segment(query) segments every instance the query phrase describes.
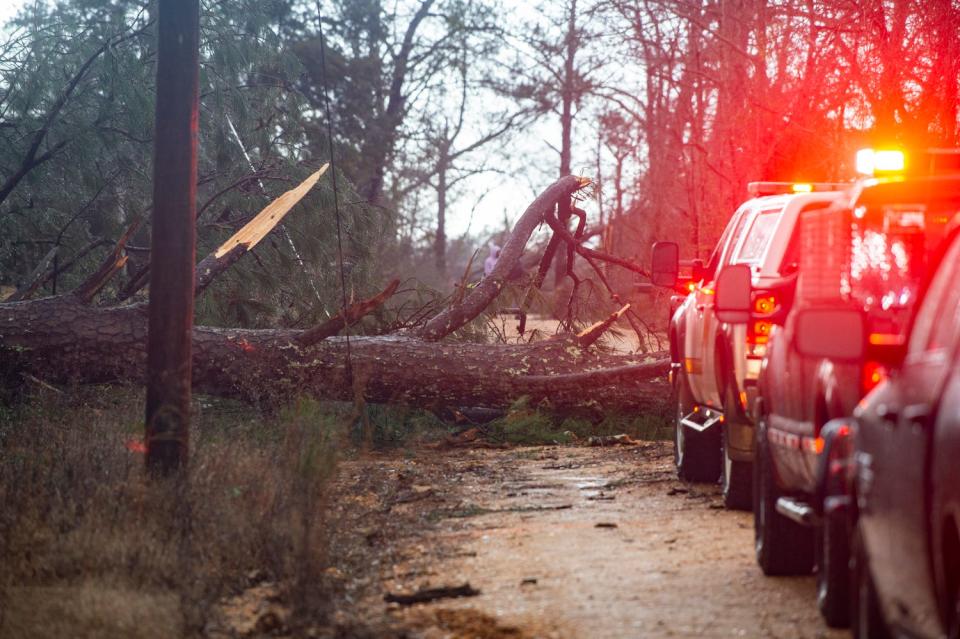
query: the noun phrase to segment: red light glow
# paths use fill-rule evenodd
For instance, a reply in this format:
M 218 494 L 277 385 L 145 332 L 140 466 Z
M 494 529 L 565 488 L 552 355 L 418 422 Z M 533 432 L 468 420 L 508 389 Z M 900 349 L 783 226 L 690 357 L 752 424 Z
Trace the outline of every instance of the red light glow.
M 862 389 L 864 394 L 869 392 L 884 380 L 887 376 L 887 369 L 881 364 L 874 361 L 867 361 L 864 366 L 862 376 Z
M 766 315 L 774 311 L 777 305 L 776 297 L 772 295 L 762 296 L 756 298 L 754 302 L 754 309 L 757 313 Z
M 143 454 L 147 453 L 146 445 L 142 439 L 129 439 L 125 444 L 125 448 L 129 451 L 134 453 Z

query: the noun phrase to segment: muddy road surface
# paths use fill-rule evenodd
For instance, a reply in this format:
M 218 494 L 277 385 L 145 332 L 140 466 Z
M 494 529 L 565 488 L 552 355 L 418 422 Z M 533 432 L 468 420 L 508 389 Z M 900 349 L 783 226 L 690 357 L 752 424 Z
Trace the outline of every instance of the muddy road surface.
M 395 558 L 382 567 L 382 592 L 401 595 L 468 583 L 481 594 L 409 605 L 371 601 L 414 637 L 842 637 L 846 634 L 827 629 L 816 612 L 814 577 L 766 578 L 758 571 L 753 554 L 752 514 L 723 510 L 717 487 L 685 484 L 675 479 L 669 443 L 646 443 L 627 447 L 550 447 L 429 453 L 394 465 L 401 488 L 393 510 L 419 512 L 425 526 L 394 540 Z

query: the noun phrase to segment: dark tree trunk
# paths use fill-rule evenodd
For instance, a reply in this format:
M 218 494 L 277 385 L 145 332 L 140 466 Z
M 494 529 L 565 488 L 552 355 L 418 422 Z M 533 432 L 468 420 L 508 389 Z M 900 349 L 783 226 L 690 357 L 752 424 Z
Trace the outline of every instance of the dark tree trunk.
M 345 340 L 332 337 L 307 347 L 299 343 L 304 331 L 232 329 L 197 327 L 193 329 L 193 383 L 195 392 L 226 396 L 253 402 L 280 403 L 302 394 L 322 399 L 352 400 L 358 390 L 366 401 L 435 407 L 448 406 L 508 407 L 523 395 L 557 410 L 636 411 L 661 407 L 667 393 L 665 358 L 650 360 L 640 356 L 604 354 L 580 347 L 574 337 L 525 345 L 491 345 L 426 341 L 408 336 L 352 337 L 350 343 L 354 384 L 350 385 L 345 367 Z M 82 383 L 141 382 L 145 377 L 147 316 L 143 305 L 104 309 L 86 306 L 71 295 L 0 305 L 0 360 L 22 372 L 55 383 Z
M 575 59 L 579 44 L 576 30 L 577 0 L 569 0 L 568 9 L 568 22 L 565 43 L 563 82 L 561 93 L 561 140 L 559 177 L 571 175 L 572 147 L 572 134 L 574 114 L 573 109 L 577 93 L 575 73 Z M 562 250 L 554 259 L 554 272 L 555 284 L 559 284 L 567 272 L 567 255 Z M 566 225 L 571 215 L 569 200 L 559 202 L 558 217 L 561 223 Z
M 446 278 L 446 223 L 445 225 L 448 186 L 447 181 L 447 172 L 449 164 L 448 147 L 445 140 L 441 147 L 441 157 L 438 164 L 437 183 L 437 198 L 438 202 L 436 234 L 434 246 L 435 266 L 441 278 Z
M 150 290 L 147 370 L 146 421 L 147 464 L 167 472 L 181 466 L 187 460 L 191 393 L 191 333 L 193 325 L 198 112 L 199 0 L 160 0 L 158 12 L 157 89 L 151 248 Z

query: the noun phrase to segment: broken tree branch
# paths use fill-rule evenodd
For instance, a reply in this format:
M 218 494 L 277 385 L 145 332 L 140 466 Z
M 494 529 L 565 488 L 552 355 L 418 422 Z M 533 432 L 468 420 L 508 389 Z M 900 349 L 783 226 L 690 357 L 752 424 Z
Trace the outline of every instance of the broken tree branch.
M 546 215 L 544 220 L 561 240 L 573 245 L 577 253 L 585 257 L 590 257 L 597 260 L 615 264 L 622 267 L 639 274 L 647 276 L 647 271 L 637 264 L 628 260 L 593 249 L 583 246 L 559 221 L 556 216 L 551 213 Z
M 271 202 L 224 243 L 197 264 L 195 280 L 195 295 L 199 296 L 216 278 L 252 249 L 281 222 L 284 218 L 316 184 L 330 165 L 325 163 L 319 170 L 312 174 L 298 185 Z M 143 267 L 118 294 L 118 302 L 128 299 L 147 283 L 149 274 L 149 264 Z
M 630 309 L 631 304 L 627 304 L 602 321 L 598 322 L 577 334 L 578 341 L 581 347 L 585 348 L 596 342 L 602 335 L 607 330 L 626 312 Z
M 297 338 L 299 344 L 305 346 L 311 345 L 337 334 L 347 326 L 354 323 L 366 315 L 383 305 L 396 291 L 400 283 L 400 279 L 394 279 L 385 289 L 373 297 L 351 305 L 329 320 L 306 331 Z
M 59 246 L 55 245 L 42 259 L 28 276 L 22 285 L 11 295 L 4 300 L 8 302 L 20 301 L 26 299 L 31 296 L 44 281 L 44 276 L 59 251 Z
M 431 341 L 439 340 L 455 331 L 474 319 L 498 296 L 505 284 L 511 271 L 520 259 L 527 242 L 535 229 L 544 219 L 560 199 L 586 186 L 590 181 L 573 176 L 566 176 L 556 181 L 539 195 L 521 216 L 504 246 L 492 272 L 483 278 L 480 282 L 463 300 L 453 304 L 430 320 L 415 333 L 418 337 Z
M 128 257 L 124 252 L 125 245 L 141 225 L 143 218 L 138 216 L 131 224 L 117 242 L 113 250 L 102 262 L 98 269 L 74 290 L 71 294 L 85 303 L 89 303 L 96 295 L 122 267 L 127 263 Z

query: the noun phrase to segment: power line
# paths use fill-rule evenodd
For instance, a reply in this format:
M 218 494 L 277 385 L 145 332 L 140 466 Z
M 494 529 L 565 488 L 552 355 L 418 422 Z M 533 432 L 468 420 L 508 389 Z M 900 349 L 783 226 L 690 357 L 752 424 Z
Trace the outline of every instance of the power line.
M 347 291 L 343 255 L 341 214 L 339 206 L 339 200 L 332 127 L 332 123 L 326 63 L 326 53 L 321 14 L 321 8 L 319 0 L 317 0 L 317 20 L 320 45 L 320 66 L 328 141 L 328 148 L 336 223 L 337 237 L 338 260 L 342 297 L 342 311 L 344 318 L 346 345 L 346 356 L 345 365 L 347 378 L 351 385 L 353 381 L 350 338 L 349 333 L 349 319 L 347 315 Z

